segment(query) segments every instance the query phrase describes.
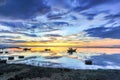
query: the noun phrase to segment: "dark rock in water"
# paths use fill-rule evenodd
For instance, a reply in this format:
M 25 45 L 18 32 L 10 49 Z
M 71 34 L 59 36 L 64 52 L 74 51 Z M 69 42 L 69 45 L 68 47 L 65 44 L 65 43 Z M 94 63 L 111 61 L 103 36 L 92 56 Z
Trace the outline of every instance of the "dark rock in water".
M 19 58 L 24 58 L 24 56 L 19 56 Z
M 0 51 L 0 54 L 6 53 L 4 54 L 10 53 L 8 51 L 2 52 L 4 51 Z
M 90 60 L 85 60 L 85 64 L 88 65 L 92 65 L 92 61 Z
M 14 60 L 14 57 L 8 57 L 8 60 Z
M 0 60 L 0 63 L 6 63 L 8 61 L 6 60 Z
M 5 51 L 6 54 L 10 52 L 6 51 Z
M 0 51 L 0 55 L 1 54 L 4 52 Z

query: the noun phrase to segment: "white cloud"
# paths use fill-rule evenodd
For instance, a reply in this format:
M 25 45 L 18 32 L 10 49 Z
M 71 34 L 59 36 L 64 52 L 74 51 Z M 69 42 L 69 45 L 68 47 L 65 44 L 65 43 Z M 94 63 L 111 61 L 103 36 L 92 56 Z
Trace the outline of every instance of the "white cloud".
M 10 27 L 6 26 L 0 24 L 0 31 L 7 30 L 7 31 L 11 31 L 12 29 Z

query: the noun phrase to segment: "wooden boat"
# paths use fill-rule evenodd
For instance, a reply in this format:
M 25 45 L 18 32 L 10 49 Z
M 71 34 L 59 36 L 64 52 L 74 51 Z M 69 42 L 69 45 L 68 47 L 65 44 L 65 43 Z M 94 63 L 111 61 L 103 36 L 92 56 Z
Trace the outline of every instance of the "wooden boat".
M 67 50 L 67 54 L 68 52 L 70 56 L 71 55 L 75 52 L 76 52 L 76 49 L 70 48 Z

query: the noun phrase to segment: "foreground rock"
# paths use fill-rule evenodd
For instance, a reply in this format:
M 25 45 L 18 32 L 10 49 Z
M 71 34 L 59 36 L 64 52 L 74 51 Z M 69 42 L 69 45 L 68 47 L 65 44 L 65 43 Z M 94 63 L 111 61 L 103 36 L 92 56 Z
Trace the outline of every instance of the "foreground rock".
M 51 68 L 35 67 L 26 65 L 16 64 L 0 64 L 0 80 L 120 80 L 120 70 L 79 70 L 65 69 L 55 68 Z

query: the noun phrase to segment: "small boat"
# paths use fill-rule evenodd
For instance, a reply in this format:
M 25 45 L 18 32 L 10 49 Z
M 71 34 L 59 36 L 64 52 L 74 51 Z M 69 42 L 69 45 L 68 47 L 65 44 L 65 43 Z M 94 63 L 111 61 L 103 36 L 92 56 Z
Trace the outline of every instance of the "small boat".
M 24 48 L 23 50 L 26 51 L 30 51 L 32 49 L 28 48 Z
M 22 59 L 23 58 L 25 57 L 23 56 L 18 56 L 18 58 Z
M 8 60 L 14 60 L 14 58 L 15 57 L 12 56 L 8 57 Z
M 67 54 L 68 52 L 70 56 L 71 55 L 75 52 L 76 52 L 76 49 L 70 48 L 67 50 Z
M 45 51 L 51 51 L 51 49 L 45 49 Z

